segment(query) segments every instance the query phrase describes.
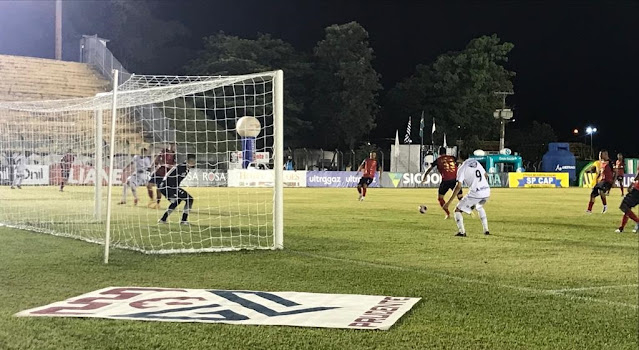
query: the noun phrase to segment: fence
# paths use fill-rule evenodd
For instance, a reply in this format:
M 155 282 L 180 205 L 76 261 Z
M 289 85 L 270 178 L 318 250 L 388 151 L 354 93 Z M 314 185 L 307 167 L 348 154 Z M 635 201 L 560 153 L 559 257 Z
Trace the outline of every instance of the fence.
M 124 84 L 133 74 L 129 73 L 106 46 L 108 40 L 97 37 L 97 35 L 90 36 L 84 35 L 81 40 L 81 50 L 80 61 L 90 65 L 100 73 L 103 77 L 112 82 L 114 77 L 112 73 L 114 69 L 118 71 L 118 76 L 120 84 Z M 145 140 L 151 140 L 156 143 L 171 143 L 175 141 L 175 130 L 170 125 L 168 120 L 160 109 L 153 105 L 135 107 L 135 114 L 138 120 L 146 124 L 143 130 L 152 130 L 149 134 L 144 135 Z
M 294 149 L 288 148 L 285 152 L 285 164 L 289 161 L 293 163 L 285 167 L 286 170 L 323 171 L 356 171 L 361 163 L 369 154 L 358 151 L 352 149 L 348 150 L 334 150 L 314 149 L 302 148 Z M 385 163 L 385 153 L 378 149 L 374 151 L 377 153 L 379 165 L 384 169 Z

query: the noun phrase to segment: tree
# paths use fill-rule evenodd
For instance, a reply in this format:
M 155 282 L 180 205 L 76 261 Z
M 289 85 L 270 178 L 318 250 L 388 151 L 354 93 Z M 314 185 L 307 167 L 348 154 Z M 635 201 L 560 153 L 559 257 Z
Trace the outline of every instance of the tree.
M 295 146 L 301 142 L 312 128 L 312 124 L 305 113 L 305 106 L 307 101 L 306 84 L 311 73 L 311 67 L 308 56 L 295 50 L 293 46 L 283 40 L 275 38 L 267 34 L 258 34 L 257 39 L 248 39 L 230 35 L 221 32 L 204 38 L 204 48 L 185 68 L 189 74 L 200 75 L 237 75 L 284 69 L 284 113 L 285 117 L 284 126 L 285 139 L 288 146 Z
M 348 147 L 352 149 L 367 136 L 375 126 L 375 120 L 378 109 L 376 99 L 381 86 L 379 82 L 380 75 L 372 67 L 373 51 L 369 45 L 367 32 L 362 26 L 355 22 L 345 24 L 328 26 L 325 30 L 325 38 L 318 42 L 314 50 L 314 56 L 316 64 L 314 68 L 315 75 L 311 113 L 316 124 L 315 132 L 321 143 L 328 147 Z
M 519 130 L 514 130 L 510 131 L 507 137 L 507 144 L 512 150 L 521 154 L 522 158 L 526 161 L 535 162 L 539 162 L 548 149 L 548 143 L 557 141 L 557 137 L 555 132 L 549 124 L 534 121 L 530 127 Z
M 387 122 L 392 125 L 399 125 L 395 118 L 402 120 L 408 115 L 418 115 L 424 110 L 427 120 L 434 118 L 438 126 L 438 132 L 446 132 L 451 138 L 455 137 L 465 139 L 475 135 L 480 139 L 497 138 L 499 123 L 493 117 L 493 111 L 497 108 L 501 108 L 501 97 L 494 95 L 496 91 L 509 91 L 513 90 L 512 79 L 516 73 L 507 70 L 503 65 L 508 59 L 507 54 L 514 48 L 512 43 L 502 43 L 496 35 L 479 37 L 470 41 L 463 51 L 451 52 L 441 55 L 431 65 L 418 65 L 414 74 L 396 85 L 388 94 L 389 109 L 385 111 Z

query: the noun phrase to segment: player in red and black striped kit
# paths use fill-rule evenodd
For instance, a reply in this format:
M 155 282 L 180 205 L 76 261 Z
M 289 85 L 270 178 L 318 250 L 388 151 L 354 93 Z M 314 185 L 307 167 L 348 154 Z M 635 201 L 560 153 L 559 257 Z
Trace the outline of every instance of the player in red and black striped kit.
M 615 178 L 613 170 L 607 150 L 601 150 L 599 154 L 600 169 L 599 170 L 598 181 L 591 193 L 590 199 L 586 213 L 591 214 L 595 199 L 597 196 L 601 196 L 603 207 L 602 213 L 606 213 L 607 209 L 607 201 L 606 197 L 613 185 Z
M 381 177 L 382 169 L 378 165 L 376 158 L 376 152 L 371 152 L 368 158 L 364 160 L 361 164 L 358 169 L 358 173 L 363 170 L 364 172 L 358 184 L 357 188 L 359 195 L 359 200 L 362 201 L 364 200 L 366 195 L 368 186 L 374 181 L 375 175 L 378 169 Z
M 175 146 L 171 144 L 165 149 L 164 149 L 155 157 L 154 164 L 156 168 L 152 174 L 150 180 L 147 185 L 148 194 L 150 198 L 153 198 L 152 186 L 156 185 L 156 198 L 155 202 L 151 201 L 148 206 L 152 208 L 159 208 L 162 194 L 160 190 L 160 185 L 166 175 L 176 164 L 176 155 Z
M 429 173 L 436 167 L 442 178 L 441 181 L 438 192 L 438 202 L 446 214 L 445 219 L 449 219 L 450 213 L 444 206 L 446 202 L 444 196 L 449 190 L 453 192 L 457 184 L 457 159 L 452 156 L 446 155 L 446 148 L 442 147 L 439 150 L 439 156 L 436 161 L 436 162 L 431 165 L 422 176 L 422 184 L 424 183 Z M 460 190 L 457 197 L 460 201 L 463 197 L 463 192 Z
M 63 192 L 64 187 L 66 181 L 67 183 L 69 178 L 71 167 L 75 160 L 75 156 L 72 152 L 72 149 L 69 149 L 67 153 L 61 158 L 60 163 L 61 173 L 61 177 L 60 192 Z
M 637 175 L 634 180 L 633 184 L 628 188 L 628 194 L 624 198 L 620 206 L 620 210 L 624 213 L 620 227 L 615 232 L 622 233 L 625 227 L 630 218 L 636 223 L 635 229 L 632 231 L 636 233 L 639 229 L 639 217 L 632 211 L 634 207 L 639 205 L 639 166 L 637 170 Z

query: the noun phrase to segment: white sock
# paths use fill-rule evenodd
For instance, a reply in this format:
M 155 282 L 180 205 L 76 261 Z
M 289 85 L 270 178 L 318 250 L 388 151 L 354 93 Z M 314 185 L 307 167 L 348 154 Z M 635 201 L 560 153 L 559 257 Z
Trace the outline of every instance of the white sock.
M 135 200 L 138 200 L 137 191 L 137 185 L 133 184 L 130 184 L 131 191 L 133 196 Z
M 465 233 L 465 230 L 463 220 L 463 216 L 461 212 L 458 212 L 456 210 L 454 214 L 457 226 L 460 233 Z
M 23 175 L 16 175 L 15 177 L 13 186 L 21 186 L 22 181 L 23 177 Z
M 126 202 L 127 186 L 127 185 L 125 182 L 123 185 L 123 189 L 122 198 L 121 202 Z
M 488 232 L 489 231 L 488 227 L 488 223 L 486 213 L 483 207 L 481 207 L 476 209 L 479 215 L 484 231 L 484 232 Z

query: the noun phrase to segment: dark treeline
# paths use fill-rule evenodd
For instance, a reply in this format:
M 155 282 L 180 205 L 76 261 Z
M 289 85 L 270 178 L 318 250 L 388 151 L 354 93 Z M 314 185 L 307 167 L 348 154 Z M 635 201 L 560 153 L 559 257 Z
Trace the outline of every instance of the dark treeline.
M 425 143 L 431 143 L 430 132 L 433 118 L 438 126 L 433 141 L 440 145 L 445 132 L 450 144 L 462 139 L 467 150 L 477 147 L 482 140 L 498 140 L 499 124 L 493 117 L 493 110 L 501 108 L 502 100 L 494 91 L 513 91 L 514 72 L 505 67 L 514 44 L 502 41 L 494 34 L 476 38 L 457 50 L 443 53 L 432 62 L 425 62 L 415 67 L 413 74 L 386 90 L 380 85 L 380 75 L 375 69 L 375 56 L 366 29 L 356 22 L 332 25 L 326 28 L 324 36 L 311 50 L 299 50 L 289 43 L 268 34 L 257 33 L 252 37 L 239 37 L 230 33 L 218 32 L 205 37 L 201 49 L 193 52 L 182 44 L 189 35 L 187 27 L 180 22 L 163 20 L 154 16 L 155 3 L 146 1 L 124 1 L 110 0 L 79 2 L 68 8 L 65 23 L 67 41 L 77 40 L 81 34 L 96 34 L 111 39 L 109 47 L 130 71 L 151 74 L 161 69 L 163 74 L 216 75 L 244 74 L 279 69 L 285 71 L 285 138 L 287 147 L 314 147 L 328 149 L 357 149 L 368 143 L 393 138 L 397 129 L 403 139 L 409 115 L 413 119 L 412 140 L 419 140 L 419 123 L 422 112 L 425 116 Z M 514 148 L 521 147 L 529 161 L 540 158 L 546 143 L 557 139 L 550 125 L 535 123 L 508 136 L 508 145 Z

